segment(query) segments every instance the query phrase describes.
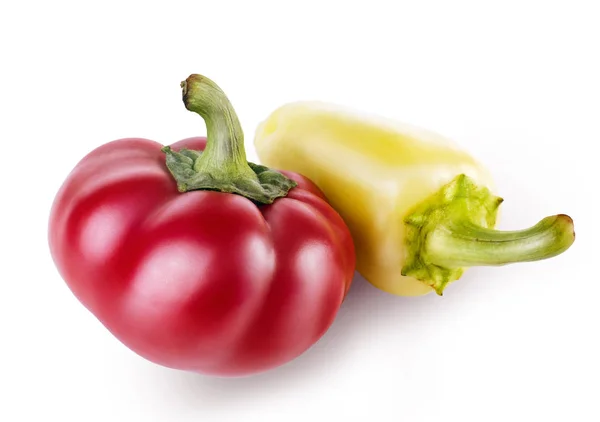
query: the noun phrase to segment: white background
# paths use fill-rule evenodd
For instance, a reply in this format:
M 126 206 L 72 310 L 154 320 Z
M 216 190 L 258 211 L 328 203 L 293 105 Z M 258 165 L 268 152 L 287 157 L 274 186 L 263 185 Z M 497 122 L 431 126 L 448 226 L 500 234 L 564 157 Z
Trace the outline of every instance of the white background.
M 376 421 L 598 421 L 600 292 L 598 230 L 600 78 L 600 15 L 594 1 L 394 1 L 213 1 L 93 2 L 38 1 L 2 2 L 0 15 L 0 140 L 2 144 L 0 227 L 0 421 L 333 421 L 354 417 Z M 308 353 L 278 370 L 245 379 L 217 379 L 164 369 L 139 358 L 119 343 L 73 297 L 53 266 L 46 241 L 48 212 L 55 193 L 75 163 L 90 150 L 106 142 L 128 136 L 146 137 L 166 144 L 206 132 L 200 118 L 186 111 L 181 103 L 179 82 L 191 73 L 204 73 L 223 87 L 234 104 L 244 127 L 249 158 L 256 159 L 251 138 L 257 123 L 284 102 L 302 99 L 331 101 L 423 126 L 455 139 L 491 169 L 504 202 L 501 229 L 525 228 L 548 214 L 567 213 L 575 220 L 578 241 L 563 255 L 548 261 L 497 268 L 473 268 L 442 297 L 400 298 L 376 290 L 359 277 L 331 330 Z

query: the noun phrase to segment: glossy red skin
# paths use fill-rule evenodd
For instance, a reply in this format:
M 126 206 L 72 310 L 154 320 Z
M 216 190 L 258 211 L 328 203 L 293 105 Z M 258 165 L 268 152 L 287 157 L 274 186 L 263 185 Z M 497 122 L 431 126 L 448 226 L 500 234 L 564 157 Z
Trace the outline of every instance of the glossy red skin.
M 175 181 L 167 170 L 161 144 L 145 139 L 123 139 L 106 144 L 91 152 L 75 167 L 57 194 L 50 217 L 49 242 L 53 258 L 62 276 L 76 297 L 123 343 L 138 354 L 155 363 L 173 368 L 223 376 L 241 376 L 264 371 L 288 362 L 303 353 L 323 335 L 332 323 L 351 283 L 355 262 L 354 247 L 348 230 L 342 219 L 327 203 L 322 193 L 312 182 L 297 174 L 283 171 L 299 185 L 270 205 L 258 206 L 238 195 L 207 191 L 178 192 Z M 176 150 L 184 147 L 199 150 L 205 147 L 205 138 L 189 138 L 171 146 Z

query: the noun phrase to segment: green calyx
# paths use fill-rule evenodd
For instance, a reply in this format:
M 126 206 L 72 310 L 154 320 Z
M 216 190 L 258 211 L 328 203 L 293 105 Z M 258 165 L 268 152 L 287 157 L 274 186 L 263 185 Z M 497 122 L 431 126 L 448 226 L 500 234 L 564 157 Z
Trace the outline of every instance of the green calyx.
M 166 146 L 161 149 L 166 153 L 166 165 L 177 182 L 179 192 L 185 192 L 193 190 L 213 190 L 222 192 L 239 194 L 258 203 L 270 204 L 277 198 L 284 197 L 291 188 L 295 187 L 297 183 L 278 172 L 267 167 L 253 163 L 247 161 L 247 165 L 254 174 L 250 177 L 216 177 L 209 172 L 198 170 L 202 163 L 201 158 L 204 153 L 196 150 L 182 149 L 177 152 Z
M 177 183 L 178 191 L 183 192 L 195 190 L 210 190 L 241 195 L 259 204 L 271 204 L 278 198 L 285 197 L 291 189 L 297 186 L 296 182 L 288 178 L 281 173 L 263 166 L 247 162 L 244 147 L 243 131 L 232 105 L 222 90 L 211 80 L 201 75 L 190 75 L 181 85 L 184 104 L 187 109 L 198 114 L 204 119 L 207 129 L 207 144 L 204 152 L 185 149 L 174 151 L 168 145 L 161 150 L 165 153 L 167 167 Z
M 460 278 L 465 268 L 472 266 L 497 266 L 511 263 L 541 260 L 555 256 L 567 250 L 574 243 L 575 236 L 572 218 L 563 214 L 547 217 L 528 229 L 516 231 L 502 231 L 494 230 L 499 205 L 503 202 L 502 198 L 495 196 L 485 187 L 480 187 L 471 179 L 465 175 L 459 175 L 433 195 L 418 205 L 404 220 L 406 227 L 406 243 L 408 254 L 401 275 L 413 277 L 429 285 L 440 295 L 449 283 Z

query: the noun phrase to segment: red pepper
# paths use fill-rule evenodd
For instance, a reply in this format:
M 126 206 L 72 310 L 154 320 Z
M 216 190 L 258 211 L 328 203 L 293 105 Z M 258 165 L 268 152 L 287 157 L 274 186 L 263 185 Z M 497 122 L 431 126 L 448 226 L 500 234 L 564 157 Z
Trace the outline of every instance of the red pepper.
M 189 138 L 168 147 L 146 139 L 124 139 L 111 142 L 92 151 L 77 164 L 59 191 L 53 205 L 49 226 L 49 245 L 58 270 L 76 297 L 125 345 L 148 360 L 172 368 L 226 376 L 244 375 L 267 370 L 294 359 L 316 342 L 331 325 L 351 283 L 355 262 L 354 247 L 347 226 L 312 182 L 296 173 L 275 171 L 246 161 L 241 126 L 225 94 L 210 79 L 194 74 L 182 83 L 185 108 L 201 115 L 207 124 L 207 138 Z

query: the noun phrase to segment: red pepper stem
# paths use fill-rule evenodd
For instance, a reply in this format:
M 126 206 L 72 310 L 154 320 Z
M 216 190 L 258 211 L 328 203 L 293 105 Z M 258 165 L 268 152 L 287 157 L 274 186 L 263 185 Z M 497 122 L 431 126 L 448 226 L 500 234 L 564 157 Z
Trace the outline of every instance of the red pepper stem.
M 241 125 L 232 105 L 225 94 L 216 83 L 203 75 L 192 75 L 181 83 L 184 104 L 187 109 L 198 114 L 204 119 L 207 130 L 207 144 L 202 159 L 196 162 L 195 170 L 199 171 L 202 167 L 217 166 L 235 166 L 238 171 L 247 172 L 251 171 L 246 161 L 246 155 L 244 147 L 244 137 Z
M 239 121 L 233 107 L 224 92 L 211 80 L 205 76 L 193 74 L 181 83 L 184 104 L 187 109 L 198 114 L 204 119 L 207 130 L 207 144 L 204 151 L 195 151 L 184 149 L 174 152 L 168 145 L 162 149 L 166 154 L 166 164 L 176 182 L 179 192 L 195 190 L 207 190 L 238 194 L 260 204 L 269 204 L 278 198 L 286 196 L 290 189 L 296 186 L 295 182 L 277 171 L 246 161 L 243 132 Z

